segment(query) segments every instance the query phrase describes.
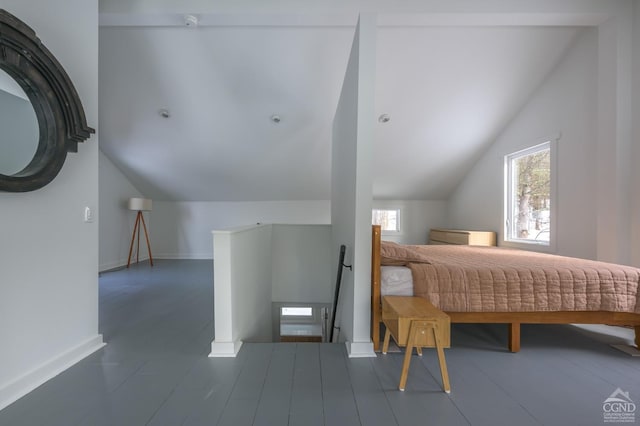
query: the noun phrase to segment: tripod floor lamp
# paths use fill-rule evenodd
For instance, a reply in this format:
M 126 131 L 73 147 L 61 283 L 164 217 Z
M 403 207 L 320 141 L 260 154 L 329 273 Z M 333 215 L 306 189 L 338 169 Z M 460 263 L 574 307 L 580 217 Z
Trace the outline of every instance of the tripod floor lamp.
M 141 223 L 144 229 L 144 233 L 146 240 L 150 263 L 153 267 L 153 261 L 149 239 L 146 225 L 142 211 L 152 211 L 152 200 L 143 198 L 130 198 L 128 202 L 128 209 L 137 212 L 135 223 L 133 230 L 129 253 L 128 259 L 127 268 L 130 266 L 132 253 L 134 242 L 137 237 L 137 242 L 136 263 L 139 262 L 140 236 Z

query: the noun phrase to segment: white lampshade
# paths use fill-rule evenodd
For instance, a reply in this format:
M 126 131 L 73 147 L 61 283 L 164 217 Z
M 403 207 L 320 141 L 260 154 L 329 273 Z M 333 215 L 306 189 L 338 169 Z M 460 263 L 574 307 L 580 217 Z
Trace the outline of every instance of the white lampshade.
M 152 211 L 152 200 L 144 198 L 130 198 L 128 202 L 128 206 L 129 210 L 140 211 Z

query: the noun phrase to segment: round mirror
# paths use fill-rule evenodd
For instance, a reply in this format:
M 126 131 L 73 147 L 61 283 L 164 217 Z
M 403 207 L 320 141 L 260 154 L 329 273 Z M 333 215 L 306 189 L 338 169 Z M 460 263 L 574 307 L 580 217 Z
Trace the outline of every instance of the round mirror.
M 22 87 L 5 72 L 0 69 L 0 129 L 3 129 L 0 133 L 0 174 L 9 176 L 14 175 L 25 169 L 35 156 L 38 147 L 39 137 L 39 129 L 37 117 L 33 107 Z
M 5 10 L 0 9 L 0 191 L 17 192 L 35 191 L 51 182 L 61 170 L 68 152 L 77 152 L 77 145 L 90 137 L 95 131 L 87 125 L 82 105 L 73 85 L 60 63 L 44 45 L 29 26 Z

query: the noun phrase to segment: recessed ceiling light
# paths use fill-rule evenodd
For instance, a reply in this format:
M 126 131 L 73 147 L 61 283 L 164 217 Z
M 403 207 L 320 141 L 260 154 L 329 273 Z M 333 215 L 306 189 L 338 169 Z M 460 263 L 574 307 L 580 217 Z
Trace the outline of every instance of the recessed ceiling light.
M 378 119 L 379 122 L 382 123 L 386 123 L 390 121 L 390 116 L 387 114 L 381 114 Z
M 279 115 L 275 114 L 271 116 L 271 121 L 275 123 L 280 123 L 281 119 L 281 117 Z
M 188 15 L 184 15 L 184 25 L 188 27 L 197 27 L 199 22 L 197 17 L 193 15 L 187 14 Z
M 165 109 L 160 109 L 158 112 L 160 116 L 162 116 L 164 118 L 168 118 L 170 117 L 170 113 L 169 110 Z

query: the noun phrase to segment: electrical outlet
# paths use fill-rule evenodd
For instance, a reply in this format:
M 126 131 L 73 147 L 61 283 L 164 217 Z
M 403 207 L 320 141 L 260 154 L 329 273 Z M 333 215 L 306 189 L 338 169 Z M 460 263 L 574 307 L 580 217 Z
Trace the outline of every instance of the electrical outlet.
M 90 223 L 94 221 L 94 216 L 93 212 L 91 208 L 87 206 L 84 211 L 84 220 L 86 223 Z

